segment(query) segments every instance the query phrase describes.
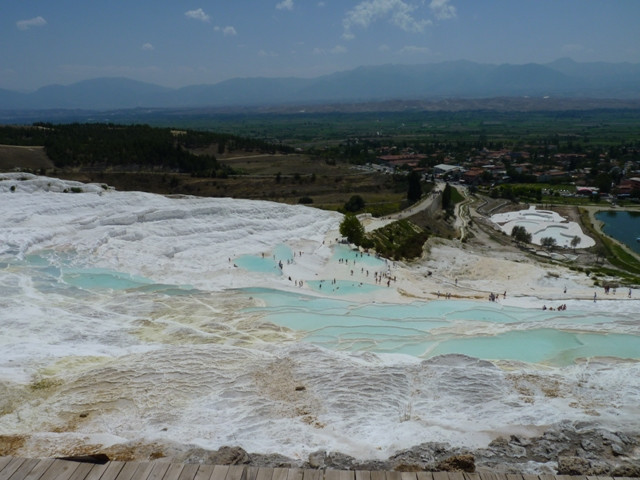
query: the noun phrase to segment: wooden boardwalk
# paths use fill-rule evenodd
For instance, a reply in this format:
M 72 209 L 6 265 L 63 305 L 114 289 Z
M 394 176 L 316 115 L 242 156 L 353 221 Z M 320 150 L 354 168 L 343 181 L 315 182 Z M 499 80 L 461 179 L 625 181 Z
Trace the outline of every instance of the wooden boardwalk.
M 606 477 L 542 475 L 498 474 L 493 473 L 411 472 L 320 470 L 288 468 L 275 468 L 190 464 L 178 464 L 159 461 L 151 462 L 127 462 L 113 461 L 102 464 L 83 463 L 56 459 L 29 459 L 14 457 L 0 457 L 0 480 L 633 480 L 627 477 Z

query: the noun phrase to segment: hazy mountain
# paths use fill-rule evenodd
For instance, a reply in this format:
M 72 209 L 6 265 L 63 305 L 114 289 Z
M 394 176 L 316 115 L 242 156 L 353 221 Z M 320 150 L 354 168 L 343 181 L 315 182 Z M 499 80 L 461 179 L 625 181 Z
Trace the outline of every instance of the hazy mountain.
M 311 79 L 291 78 L 237 78 L 210 85 L 197 85 L 174 89 L 123 78 L 101 78 L 79 82 L 68 86 L 50 85 L 28 94 L 0 89 L 0 109 L 75 109 L 108 110 L 139 107 L 211 107 L 304 103 L 381 101 L 394 99 L 483 98 L 499 96 L 538 96 L 640 99 L 640 64 L 618 63 L 579 63 L 569 59 L 560 59 L 547 64 L 501 65 L 482 64 L 466 61 L 458 61 L 419 65 L 388 65 L 361 67 Z
M 0 103 L 0 108 L 49 109 L 61 108 L 74 109 L 86 109 L 105 110 L 123 108 L 130 108 L 150 105 L 163 95 L 173 91 L 168 88 L 149 83 L 141 82 L 125 78 L 110 77 L 82 81 L 67 86 L 57 85 L 45 86 L 30 94 L 20 94 L 15 101 L 16 105 L 5 105 Z M 0 96 L 1 103 L 4 97 Z

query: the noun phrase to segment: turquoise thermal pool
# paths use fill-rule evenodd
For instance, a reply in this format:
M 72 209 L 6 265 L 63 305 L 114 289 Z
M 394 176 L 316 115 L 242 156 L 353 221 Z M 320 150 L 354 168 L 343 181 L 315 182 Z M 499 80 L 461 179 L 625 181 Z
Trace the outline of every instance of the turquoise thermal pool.
M 489 360 L 508 360 L 555 365 L 568 365 L 578 359 L 596 357 L 640 358 L 640 332 L 625 315 L 616 315 L 579 311 L 546 311 L 504 306 L 494 303 L 480 304 L 476 302 L 449 300 L 413 303 L 404 305 L 374 304 L 361 305 L 347 301 L 314 297 L 265 289 L 251 289 L 246 292 L 264 303 L 265 319 L 278 325 L 298 331 L 305 341 L 336 350 L 405 354 L 425 358 L 443 354 L 458 353 Z
M 375 299 L 375 290 L 388 287 L 348 280 L 323 280 L 307 281 L 307 286 L 322 296 L 260 288 L 239 290 L 243 294 L 256 300 L 261 306 L 245 309 L 244 313 L 260 314 L 263 319 L 275 325 L 295 331 L 302 340 L 334 350 L 402 354 L 424 358 L 455 353 L 490 360 L 507 360 L 554 365 L 569 365 L 578 359 L 595 357 L 640 358 L 640 327 L 629 314 L 578 310 L 556 311 L 509 307 L 497 303 L 448 300 L 402 304 L 360 303 L 340 298 L 340 296 L 364 293 Z M 21 262 L 31 271 L 35 287 L 44 292 L 63 292 L 75 289 L 86 292 L 112 290 L 124 295 L 144 292 L 151 295 L 187 295 L 201 293 L 188 286 L 159 284 L 150 279 L 102 268 L 86 267 L 73 264 L 70 257 L 45 252 L 40 255 L 29 255 Z M 277 261 L 294 262 L 296 257 L 290 249 L 279 248 L 274 255 L 239 257 L 233 261 L 244 268 L 281 276 Z M 331 259 L 335 262 L 347 259 L 383 269 L 387 261 L 340 248 Z

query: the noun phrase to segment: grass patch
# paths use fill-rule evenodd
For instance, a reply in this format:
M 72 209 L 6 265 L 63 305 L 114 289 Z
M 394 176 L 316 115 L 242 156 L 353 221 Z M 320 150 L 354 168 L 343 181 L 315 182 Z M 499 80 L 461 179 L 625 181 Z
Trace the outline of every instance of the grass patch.
M 451 201 L 452 205 L 455 205 L 459 203 L 465 199 L 465 198 L 456 187 L 452 187 L 451 192 Z
M 423 251 L 423 246 L 429 235 L 426 231 L 411 222 L 407 220 L 399 220 L 367 234 L 367 238 L 372 241 L 375 249 L 378 253 L 384 257 L 396 260 L 405 259 L 412 259 L 420 257 Z

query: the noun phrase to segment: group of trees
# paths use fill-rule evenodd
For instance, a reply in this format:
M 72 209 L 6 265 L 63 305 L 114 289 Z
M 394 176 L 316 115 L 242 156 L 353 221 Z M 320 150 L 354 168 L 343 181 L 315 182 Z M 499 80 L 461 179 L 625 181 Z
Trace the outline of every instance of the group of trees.
M 527 231 L 525 227 L 516 225 L 512 229 L 511 233 L 511 237 L 518 243 L 531 243 L 532 239 L 531 233 Z M 552 250 L 557 244 L 556 238 L 550 237 L 542 237 L 540 241 L 541 246 L 548 250 Z M 574 250 L 581 242 L 580 236 L 576 235 L 571 239 L 570 245 Z
M 541 187 L 525 185 L 518 185 L 504 184 L 490 190 L 490 196 L 493 198 L 502 198 L 511 200 L 528 199 L 538 202 L 542 202 L 542 189 Z
M 346 214 L 339 227 L 340 234 L 347 239 L 348 242 L 358 246 L 364 246 L 363 242 L 365 239 L 365 231 L 363 226 L 357 217 L 352 214 Z
M 262 140 L 204 131 L 177 131 L 167 128 L 156 128 L 145 125 L 123 125 L 99 123 L 79 123 L 63 124 L 37 123 L 31 126 L 14 127 L 0 126 L 0 143 L 11 145 L 43 145 L 48 156 L 57 168 L 77 167 L 92 168 L 103 168 L 148 169 L 191 174 L 195 176 L 216 177 L 224 177 L 235 172 L 229 167 L 219 162 L 214 155 L 193 153 L 198 150 L 214 146 L 219 154 L 234 149 L 272 153 L 277 151 L 288 153 L 293 151 L 292 147 L 272 144 Z
M 169 129 L 154 128 L 144 125 L 134 125 L 128 126 L 105 124 L 70 124 L 51 126 L 44 142 L 45 152 L 58 168 L 75 167 L 89 167 L 100 168 L 111 167 L 147 169 L 185 173 L 190 173 L 196 176 L 221 177 L 233 172 L 230 168 L 219 163 L 213 155 L 196 155 L 187 149 L 180 134 L 176 134 Z

